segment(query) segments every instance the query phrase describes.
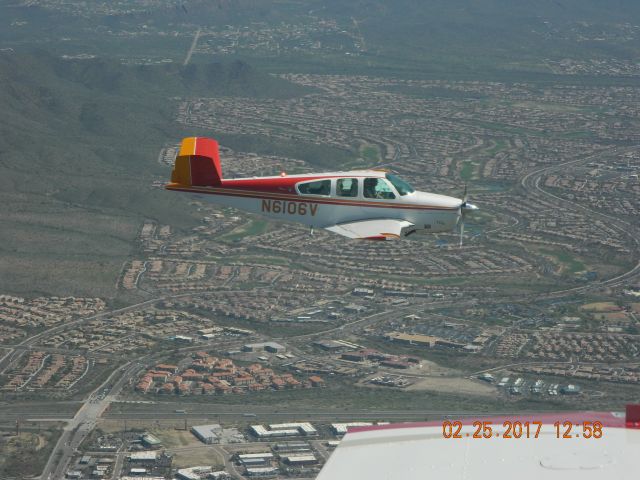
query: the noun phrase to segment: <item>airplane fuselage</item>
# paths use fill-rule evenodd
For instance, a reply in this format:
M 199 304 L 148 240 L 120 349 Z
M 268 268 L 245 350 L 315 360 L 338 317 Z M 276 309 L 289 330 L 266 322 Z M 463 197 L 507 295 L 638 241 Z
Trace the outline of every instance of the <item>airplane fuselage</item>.
M 292 221 L 318 228 L 365 219 L 383 219 L 392 218 L 405 220 L 415 225 L 417 231 L 424 231 L 430 233 L 447 232 L 453 230 L 459 221 L 461 200 L 452 197 L 416 191 L 402 196 L 396 193 L 393 199 L 364 198 L 362 194 L 344 199 L 336 195 L 335 184 L 340 177 L 328 177 L 332 182 L 330 194 L 324 196 L 299 194 L 295 188 L 295 183 L 291 186 L 285 186 L 285 179 L 290 183 L 308 181 L 309 177 L 290 176 L 255 179 L 225 179 L 220 187 L 167 187 L 173 190 L 178 190 L 200 195 L 209 202 L 235 208 L 281 221 Z M 269 180 L 276 182 L 275 188 L 265 188 Z
M 461 199 L 414 190 L 408 183 L 390 172 L 378 170 L 362 170 L 312 174 L 287 175 L 283 172 L 280 176 L 227 179 L 223 177 L 218 145 L 215 140 L 201 137 L 189 137 L 184 139 L 174 165 L 170 182 L 164 187 L 169 190 L 185 192 L 202 196 L 214 203 L 232 207 L 278 220 L 292 221 L 327 230 L 353 239 L 386 240 L 405 237 L 419 230 L 432 233 L 451 231 L 458 223 L 463 213 L 477 209 L 473 205 Z

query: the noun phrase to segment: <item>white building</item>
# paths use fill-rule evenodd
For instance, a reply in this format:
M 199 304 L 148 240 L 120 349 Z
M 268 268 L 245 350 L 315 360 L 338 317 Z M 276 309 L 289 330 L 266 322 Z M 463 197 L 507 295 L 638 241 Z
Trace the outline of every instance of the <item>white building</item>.
M 332 423 L 331 427 L 335 435 L 342 435 L 346 434 L 349 428 L 358 427 L 362 427 L 371 426 L 374 424 L 370 422 L 351 422 L 347 423 Z M 378 424 L 383 424 L 382 422 Z
M 274 467 L 261 467 L 257 468 L 246 468 L 246 475 L 252 477 L 272 477 L 278 475 L 278 469 Z
M 241 464 L 246 468 L 270 467 L 274 456 L 271 452 L 266 452 L 264 453 L 244 454 L 238 455 L 238 459 Z
M 179 469 L 176 473 L 176 478 L 183 480 L 205 480 L 203 479 L 212 480 L 221 480 L 230 478 L 229 474 L 225 471 L 213 471 L 213 467 L 209 466 L 195 466 L 193 467 Z
M 210 424 L 206 425 L 191 426 L 191 432 L 201 441 L 206 444 L 212 444 L 220 442 L 220 438 L 222 431 L 221 425 L 217 424 Z
M 153 451 L 144 451 L 142 452 L 133 452 L 128 455 L 128 459 L 132 462 L 154 462 L 157 458 L 157 453 Z
M 263 342 L 261 343 L 245 344 L 242 349 L 248 352 L 254 352 L 265 351 L 273 353 L 280 353 L 286 351 L 286 347 L 278 343 L 274 342 Z
M 285 437 L 290 436 L 316 436 L 318 433 L 314 426 L 308 422 L 300 422 L 298 423 L 292 423 L 274 424 L 268 425 L 268 429 L 261 425 L 252 425 L 250 428 L 253 434 L 259 438 Z
M 299 455 L 294 455 L 282 456 L 281 459 L 286 463 L 293 466 L 297 466 L 310 465 L 317 464 L 318 462 L 317 458 L 312 454 L 307 454 L 303 455 L 297 454 Z

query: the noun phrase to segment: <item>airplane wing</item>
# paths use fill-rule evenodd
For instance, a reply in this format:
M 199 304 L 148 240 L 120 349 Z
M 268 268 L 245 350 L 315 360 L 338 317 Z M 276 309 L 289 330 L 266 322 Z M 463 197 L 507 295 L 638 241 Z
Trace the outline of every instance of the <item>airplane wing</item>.
M 626 422 L 622 412 L 575 412 L 507 417 L 462 418 L 459 431 L 454 423 L 445 421 L 350 428 L 319 474 L 316 480 L 410 480 L 425 479 L 458 480 L 465 479 L 518 480 L 629 480 L 638 478 L 637 460 L 640 443 L 640 405 L 629 405 Z
M 372 219 L 338 224 L 326 228 L 326 230 L 354 239 L 381 240 L 388 240 L 401 238 L 415 232 L 415 224 L 404 220 L 390 219 Z

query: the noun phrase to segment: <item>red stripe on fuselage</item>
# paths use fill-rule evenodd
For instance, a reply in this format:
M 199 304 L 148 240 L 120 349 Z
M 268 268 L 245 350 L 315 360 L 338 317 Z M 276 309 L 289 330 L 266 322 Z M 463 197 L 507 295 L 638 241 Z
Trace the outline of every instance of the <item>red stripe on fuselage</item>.
M 297 194 L 295 185 L 301 182 L 325 179 L 342 178 L 331 175 L 310 175 L 308 176 L 297 177 L 295 176 L 291 177 L 287 176 L 267 178 L 243 179 L 231 179 L 222 181 L 221 187 L 255 192 L 276 193 L 282 193 Z M 350 178 L 357 178 L 355 176 Z
M 363 200 L 357 201 L 348 201 L 327 197 L 301 196 L 296 193 L 290 194 L 281 192 L 273 193 L 262 191 L 255 191 L 235 189 L 230 189 L 210 187 L 187 187 L 169 184 L 164 187 L 169 190 L 181 191 L 193 193 L 226 196 L 230 196 L 260 199 L 283 200 L 294 202 L 299 202 L 351 206 L 404 209 L 421 210 L 457 211 L 459 207 L 443 207 L 420 205 L 389 203 L 375 202 L 371 202 Z

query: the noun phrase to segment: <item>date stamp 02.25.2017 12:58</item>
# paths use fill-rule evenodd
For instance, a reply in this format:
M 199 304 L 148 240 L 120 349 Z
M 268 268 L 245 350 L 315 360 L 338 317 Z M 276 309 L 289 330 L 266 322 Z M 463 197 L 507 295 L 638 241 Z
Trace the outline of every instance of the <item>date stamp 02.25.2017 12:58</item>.
M 470 424 L 465 424 L 461 421 L 443 421 L 442 426 L 442 434 L 444 438 L 451 439 L 487 439 L 492 438 L 515 439 L 537 439 L 543 434 L 551 433 L 558 439 L 574 439 L 578 438 L 591 439 L 601 439 L 604 433 L 602 423 L 597 421 L 586 421 L 579 423 L 568 421 L 557 421 L 552 424 L 544 424 L 539 421 L 512 421 L 508 420 L 499 425 L 489 421 L 475 421 Z

